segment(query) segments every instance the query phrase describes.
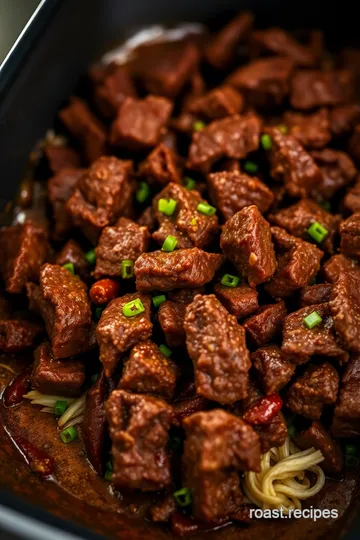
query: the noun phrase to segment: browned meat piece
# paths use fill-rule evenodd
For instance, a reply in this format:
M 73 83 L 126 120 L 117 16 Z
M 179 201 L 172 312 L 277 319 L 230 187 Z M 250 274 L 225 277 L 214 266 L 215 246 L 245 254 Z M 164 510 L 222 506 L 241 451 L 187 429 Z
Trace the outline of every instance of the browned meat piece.
M 334 322 L 328 303 L 307 306 L 286 316 L 283 325 L 283 342 L 281 348 L 283 352 L 291 357 L 292 362 L 300 364 L 308 361 L 311 356 L 316 355 L 334 357 L 340 362 L 345 362 L 348 358 L 348 353 L 341 348 L 337 341 L 334 326 Z M 321 323 L 310 329 L 304 324 L 304 318 L 315 311 L 323 318 Z
M 360 355 L 354 354 L 347 365 L 341 380 L 341 384 L 338 402 L 334 412 L 332 428 L 332 432 L 335 437 L 346 438 L 360 437 Z
M 355 185 L 349 189 L 343 201 L 343 202 L 345 209 L 352 213 L 359 212 L 360 212 L 360 178 L 358 175 Z
M 266 305 L 261 307 L 257 313 L 245 321 L 244 327 L 248 336 L 252 343 L 258 347 L 261 347 L 273 341 L 281 333 L 283 320 L 287 313 L 286 304 L 282 301 L 275 304 Z
M 338 70 L 322 72 L 315 70 L 297 71 L 293 77 L 290 101 L 292 106 L 297 109 L 308 110 L 317 107 L 323 107 L 339 105 L 345 103 L 351 99 L 354 90 L 353 85 L 352 76 L 350 72 L 346 70 Z
M 54 227 L 52 234 L 54 240 L 62 240 L 72 227 L 72 222 L 71 215 L 66 211 L 65 204 L 71 196 L 79 179 L 84 173 L 84 169 L 67 168 L 60 171 L 48 181 L 48 197 L 52 206 L 52 210 L 54 222 Z
M 75 225 L 81 227 L 86 236 L 93 242 L 97 240 L 102 228 L 112 223 L 121 215 L 129 211 L 133 190 L 131 178 L 132 170 L 132 162 L 120 160 L 114 157 L 102 157 L 93 163 L 84 175 L 80 177 L 74 192 L 66 203 L 66 209 L 70 214 Z
M 332 133 L 336 136 L 342 136 L 350 133 L 355 126 L 360 120 L 360 105 L 353 103 L 333 108 L 330 112 L 330 128 Z
M 8 318 L 0 320 L 0 351 L 11 354 L 19 353 L 25 350 L 33 348 L 39 337 L 44 334 L 44 330 L 43 326 L 35 322 L 30 321 L 20 316 L 16 317 L 16 313 Z
M 103 364 L 106 376 L 111 376 L 123 354 L 139 341 L 145 341 L 151 336 L 152 330 L 152 324 L 150 320 L 150 298 L 144 295 L 137 293 L 131 293 L 115 299 L 111 301 L 102 313 L 101 317 L 96 330 L 96 335 L 100 350 L 100 360 Z M 139 298 L 146 311 L 134 316 L 128 317 L 123 314 L 123 309 L 124 305 Z
M 137 260 L 134 268 L 136 279 L 136 285 L 138 289 L 143 292 L 154 291 L 168 291 L 174 289 L 201 287 L 212 280 L 216 271 L 219 269 L 223 262 L 223 257 L 218 254 L 207 253 L 197 248 L 182 249 L 171 252 L 158 251 L 142 254 Z
M 112 453 L 114 461 L 114 470 L 112 481 L 115 487 L 119 489 L 139 489 L 143 491 L 158 491 L 171 484 L 171 475 L 169 461 L 166 451 L 167 444 L 172 412 L 171 407 L 163 400 L 150 396 L 129 393 L 123 390 L 115 390 L 111 394 L 105 406 L 112 442 Z
M 223 171 L 214 173 L 208 175 L 208 184 L 210 196 L 212 200 L 223 216 L 226 221 L 239 211 L 248 206 L 252 205 L 256 205 L 261 213 L 266 213 L 273 203 L 274 196 L 271 190 L 260 180 L 239 171 Z
M 58 174 L 62 169 L 73 169 L 79 168 L 81 163 L 80 158 L 76 151 L 69 147 L 60 146 L 56 146 L 51 144 L 47 144 L 44 148 L 44 153 L 47 159 L 48 163 L 50 169 L 54 175 Z
M 72 97 L 70 104 L 59 112 L 59 117 L 74 138 L 80 141 L 86 160 L 91 163 L 106 153 L 106 141 L 107 135 L 105 129 L 99 121 L 93 114 L 86 103 L 81 99 Z
M 317 450 L 321 451 L 325 459 L 321 464 L 321 468 L 328 473 L 339 473 L 342 471 L 344 464 L 342 451 L 339 445 L 332 439 L 330 435 L 320 422 L 314 421 L 309 428 L 296 435 L 295 440 L 296 444 L 303 450 L 313 447 Z
M 347 219 L 341 222 L 339 230 L 341 238 L 340 251 L 345 255 L 351 258 L 358 259 L 360 258 L 360 211 L 359 213 L 355 213 Z
M 180 184 L 170 183 L 154 198 L 152 203 L 153 211 L 159 225 L 159 227 L 153 234 L 153 238 L 162 245 L 168 235 L 175 236 L 178 240 L 177 248 L 183 248 L 196 247 L 203 248 L 207 247 L 215 237 L 218 231 L 218 219 L 216 215 L 209 216 L 197 210 L 199 204 L 205 202 L 196 190 L 189 190 L 185 188 Z M 173 214 L 169 216 L 159 210 L 158 206 L 160 199 L 175 200 L 177 204 Z
M 221 248 L 226 256 L 234 265 L 240 274 L 244 276 L 248 281 L 250 286 L 253 287 L 270 279 L 276 271 L 277 266 L 274 248 L 271 238 L 271 231 L 269 223 L 265 220 L 255 205 L 244 208 L 227 221 L 223 228 L 220 241 Z
M 209 399 L 224 404 L 229 404 L 245 397 L 247 392 L 247 374 L 251 365 L 245 339 L 245 331 L 237 322 L 236 318 L 228 313 L 214 295 L 197 295 L 191 304 L 187 306 L 184 324 L 186 335 L 186 343 L 189 355 L 193 362 L 194 366 L 196 386 L 197 393 Z
M 161 134 L 169 119 L 172 111 L 172 103 L 167 99 L 149 95 L 144 100 L 139 100 L 132 98 L 126 98 L 121 106 L 118 110 L 117 116 L 112 125 L 111 129 L 110 140 L 111 144 L 133 150 L 145 150 L 156 146 L 160 141 Z
M 251 354 L 251 361 L 265 394 L 270 394 L 279 392 L 289 382 L 295 371 L 295 366 L 288 361 L 278 346 L 274 345 L 269 345 L 259 349 L 255 352 Z
M 166 400 L 170 400 L 173 398 L 178 375 L 178 369 L 175 363 L 161 352 L 158 346 L 150 341 L 136 343 L 132 349 L 128 358 L 125 362 L 121 378 L 119 384 L 119 388 L 131 392 L 143 394 L 154 394 L 158 395 Z
M 93 275 L 96 280 L 104 276 L 117 277 L 121 277 L 122 273 L 122 260 L 128 260 L 135 261 L 141 254 L 147 251 L 149 243 L 150 237 L 147 227 L 141 226 L 129 219 L 121 216 L 114 226 L 104 228 L 102 232 L 97 246 L 95 250 L 96 256 L 96 266 Z
M 326 261 L 322 268 L 322 270 L 325 280 L 333 284 L 343 272 L 349 272 L 357 274 L 360 270 L 360 266 L 356 262 L 348 258 L 341 254 L 337 254 L 332 256 L 328 261 Z
M 195 169 L 207 173 L 213 164 L 222 157 L 236 158 L 239 159 L 243 158 L 249 153 L 257 149 L 259 145 L 259 139 L 261 127 L 261 119 L 252 112 L 242 116 L 238 115 L 234 115 L 223 119 L 214 121 L 201 130 L 193 133 L 187 165 L 190 169 Z
M 321 304 L 329 301 L 332 289 L 332 285 L 328 283 L 320 283 L 322 284 L 309 285 L 304 287 L 300 292 L 300 303 L 301 307 L 309 306 L 315 304 Z
M 293 61 L 295 65 L 309 67 L 313 66 L 317 60 L 313 52 L 310 47 L 307 47 L 298 42 L 290 33 L 280 28 L 275 27 L 262 30 L 253 31 L 250 40 L 250 49 L 252 56 L 260 56 L 265 53 L 286 57 Z
M 74 266 L 75 273 L 79 275 L 83 281 L 87 282 L 90 277 L 90 265 L 86 259 L 83 251 L 79 245 L 74 239 L 70 239 L 63 247 L 57 255 L 56 260 L 56 265 L 62 266 L 65 264 L 72 263 Z
M 326 149 L 310 152 L 315 162 L 322 172 L 322 178 L 311 190 L 312 197 L 320 201 L 324 199 L 326 200 L 331 198 L 341 189 L 347 186 L 355 178 L 356 170 L 354 163 L 346 153 L 326 148 Z
M 186 304 L 179 302 L 175 302 L 168 300 L 160 305 L 158 313 L 158 320 L 161 328 L 164 333 L 167 345 L 170 347 L 181 347 L 185 345 L 185 331 L 183 327 L 186 307 Z
M 258 292 L 254 289 L 245 284 L 241 284 L 235 287 L 229 287 L 225 286 L 220 283 L 217 283 L 214 288 L 215 295 L 230 313 L 238 318 L 246 317 L 257 311 L 259 307 L 258 300 Z
M 289 129 L 289 134 L 295 138 L 299 143 L 308 148 L 322 148 L 328 144 L 331 139 L 329 116 L 327 109 L 320 109 L 320 110 L 310 114 L 306 114 L 289 111 L 285 112 L 284 117 L 284 123 Z
M 329 305 L 335 328 L 337 335 L 342 343 L 346 348 L 356 352 L 360 352 L 360 274 L 349 271 L 345 271 L 340 273 L 338 278 L 333 285 Z
M 151 206 L 149 206 L 145 208 L 145 209 L 142 213 L 137 220 L 138 225 L 142 226 L 147 227 L 150 232 L 154 231 L 156 227 L 156 222 L 154 214 Z
M 103 116 L 111 118 L 115 116 L 118 108 L 120 107 L 126 97 L 136 97 L 137 94 L 128 67 L 124 65 L 117 65 L 95 88 L 94 95 L 94 99 L 97 107 Z
M 321 417 L 323 410 L 326 405 L 332 405 L 336 402 L 339 384 L 339 375 L 335 368 L 326 362 L 317 366 L 313 366 L 307 369 L 304 374 L 293 383 L 287 393 L 286 404 L 289 409 L 297 414 L 307 417 L 313 420 L 317 420 Z
M 23 224 L 6 227 L 0 230 L 0 250 L 1 254 L 0 263 L 0 272 L 5 284 L 6 291 L 15 294 L 20 294 L 28 281 L 38 281 L 40 268 L 46 259 L 49 249 L 46 232 L 42 227 L 31 221 L 27 221 Z
M 206 412 L 200 412 L 192 415 L 184 420 L 186 435 L 183 458 L 184 474 L 183 482 L 190 490 L 192 497 L 192 508 L 194 517 L 201 520 L 210 522 L 227 516 L 238 509 L 242 502 L 242 496 L 238 471 L 250 470 L 255 471 L 260 471 L 260 448 L 259 439 L 252 427 L 233 415 L 219 409 Z
M 205 51 L 206 58 L 209 64 L 219 69 L 225 69 L 234 57 L 235 55 L 238 44 L 246 39 L 252 27 L 254 18 L 253 14 L 249 12 L 241 12 L 235 17 L 223 28 L 217 33 L 207 45 Z
M 150 512 L 152 521 L 157 522 L 164 523 L 168 522 L 172 514 L 176 511 L 177 507 L 175 500 L 173 495 L 167 494 L 159 502 L 152 506 Z
M 79 359 L 74 358 L 63 360 L 54 358 L 50 344 L 46 342 L 38 347 L 34 352 L 34 361 L 31 378 L 33 388 L 44 394 L 55 395 L 67 397 L 75 397 L 81 394 L 82 387 L 85 381 L 85 367 L 83 362 Z
M 161 143 L 148 155 L 145 161 L 140 164 L 138 174 L 146 178 L 148 182 L 161 185 L 167 184 L 171 182 L 181 184 L 179 158 L 174 151 L 169 148 L 163 143 Z
M 349 140 L 348 145 L 348 151 L 351 157 L 355 160 L 358 165 L 360 161 L 360 152 L 359 148 L 360 144 L 360 124 L 358 123 L 355 127 L 353 132 Z
M 189 112 L 209 120 L 219 119 L 239 113 L 243 108 L 243 97 L 234 89 L 229 86 L 221 86 L 210 91 L 206 94 L 191 100 L 187 108 Z
M 327 229 L 328 233 L 324 240 L 321 244 L 321 248 L 330 253 L 333 253 L 334 243 L 334 238 L 337 232 L 341 217 L 338 215 L 331 214 L 325 210 L 317 203 L 310 199 L 302 199 L 297 203 L 268 216 L 269 221 L 274 224 L 287 230 L 292 235 L 308 241 L 312 240 L 307 231 L 312 223 L 317 222 Z
M 229 85 L 233 86 L 244 94 L 247 102 L 253 106 L 267 108 L 281 105 L 289 93 L 290 89 L 290 80 L 293 72 L 294 66 L 293 62 L 287 58 L 275 57 L 273 58 L 259 59 L 255 60 L 248 64 L 239 68 L 230 75 L 226 81 Z
M 281 298 L 291 296 L 295 290 L 300 289 L 309 284 L 316 275 L 320 269 L 320 261 L 324 253 L 314 245 L 288 234 L 285 230 L 278 227 L 272 227 L 271 230 L 277 254 L 278 265 L 278 269 L 272 280 L 266 285 L 266 289 L 269 294 L 275 298 Z

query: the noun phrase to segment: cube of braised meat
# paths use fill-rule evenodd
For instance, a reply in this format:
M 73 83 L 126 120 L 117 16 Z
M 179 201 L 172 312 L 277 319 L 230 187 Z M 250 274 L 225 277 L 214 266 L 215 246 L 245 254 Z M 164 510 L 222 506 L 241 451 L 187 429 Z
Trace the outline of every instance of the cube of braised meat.
M 277 265 L 274 248 L 271 238 L 271 231 L 269 223 L 265 220 L 255 205 L 246 207 L 240 211 L 225 223 L 221 236 L 220 243 L 222 249 L 227 258 L 234 264 L 240 274 L 244 276 L 248 281 L 250 286 L 254 287 L 259 284 L 268 281 L 273 275 L 277 269 Z
M 290 100 L 292 107 L 303 110 L 307 110 L 319 107 L 323 107 L 339 105 L 351 100 L 354 90 L 352 76 L 348 70 L 319 71 L 315 70 L 305 70 L 296 72 L 292 80 L 292 86 Z
M 78 243 L 74 240 L 70 239 L 63 247 L 57 255 L 56 260 L 56 264 L 60 266 L 70 263 L 72 263 L 74 266 L 75 273 L 80 276 L 83 281 L 87 282 L 90 277 L 90 265 L 86 259 L 84 252 Z
M 158 346 L 150 341 L 145 341 L 135 344 L 131 351 L 128 359 L 124 362 L 124 366 L 121 378 L 118 387 L 124 390 L 141 394 L 155 394 L 160 396 L 169 401 L 173 398 L 178 375 L 178 369 L 175 363 L 161 352 Z
M 136 285 L 138 290 L 143 292 L 154 291 L 168 291 L 174 289 L 201 287 L 212 280 L 216 272 L 223 263 L 223 257 L 218 254 L 208 253 L 197 248 L 182 249 L 171 252 L 158 251 L 142 254 L 135 263 L 134 270 L 136 278 Z
M 356 173 L 356 169 L 354 163 L 346 153 L 339 151 L 326 148 L 322 150 L 312 151 L 311 154 L 315 162 L 322 172 L 322 178 L 311 190 L 312 197 L 318 200 L 326 200 L 331 198 L 340 190 L 350 184 L 355 177 Z
M 52 206 L 52 213 L 54 221 L 54 225 L 52 233 L 52 237 L 57 241 L 62 240 L 72 227 L 72 221 L 71 216 L 65 207 L 65 204 L 71 196 L 79 179 L 84 173 L 84 169 L 68 168 L 61 170 L 54 176 L 48 180 L 47 188 L 49 200 Z
M 354 354 L 347 365 L 341 380 L 341 384 L 338 402 L 335 408 L 331 431 L 335 437 L 346 438 L 360 437 L 360 355 Z
M 156 146 L 160 141 L 163 130 L 167 124 L 172 111 L 172 103 L 167 99 L 150 95 L 141 101 L 130 97 L 126 98 L 118 110 L 118 114 L 111 127 L 110 142 L 115 146 L 119 146 L 131 150 L 145 150 Z
M 341 136 L 349 134 L 355 126 L 360 120 L 360 104 L 355 103 L 345 105 L 333 108 L 329 113 L 330 117 L 330 128 L 332 133 L 336 136 Z
M 271 148 L 268 152 L 271 170 L 270 174 L 276 180 L 283 182 L 286 190 L 290 196 L 297 197 L 305 197 L 313 192 L 318 184 L 323 182 L 322 172 L 312 157 L 293 136 L 283 134 L 281 130 L 277 128 L 266 128 L 265 133 L 271 137 L 272 144 Z
M 118 109 L 126 97 L 136 97 L 137 93 L 127 65 L 118 65 L 95 87 L 94 96 L 94 100 L 98 109 L 104 117 L 111 118 L 115 116 Z
M 245 41 L 253 25 L 254 17 L 252 13 L 248 12 L 241 12 L 235 17 L 212 38 L 205 48 L 205 55 L 207 62 L 216 68 L 221 69 L 225 69 L 235 56 L 238 44 Z
M 44 334 L 44 329 L 42 325 L 36 322 L 30 321 L 19 315 L 13 314 L 8 318 L 0 320 L 0 351 L 11 354 L 15 354 L 34 347 L 39 338 Z
M 360 152 L 359 148 L 360 140 L 360 124 L 358 123 L 357 123 L 350 138 L 348 142 L 348 147 L 347 149 L 351 157 L 355 160 L 358 165 L 360 161 Z
M 243 109 L 244 101 L 242 96 L 235 89 L 225 85 L 216 88 L 201 96 L 191 100 L 187 108 L 188 111 L 194 114 L 209 120 L 219 119 L 239 113 Z
M 308 230 L 312 223 L 317 222 L 321 224 L 329 232 L 321 244 L 321 248 L 330 253 L 333 253 L 334 243 L 334 238 L 337 232 L 341 217 L 330 213 L 325 210 L 317 203 L 310 199 L 303 199 L 298 202 L 286 208 L 281 209 L 277 212 L 268 216 L 269 221 L 274 224 L 287 230 L 292 235 L 310 241 L 311 237 L 308 232 Z
M 339 230 L 341 238 L 340 251 L 345 255 L 351 258 L 358 259 L 360 258 L 360 212 L 354 214 L 347 219 L 341 222 Z
M 269 343 L 278 337 L 281 333 L 283 321 L 287 313 L 285 302 L 281 301 L 277 303 L 262 306 L 257 313 L 244 322 L 244 327 L 251 342 L 257 347 L 261 347 Z
M 181 173 L 180 164 L 180 160 L 174 151 L 169 148 L 163 143 L 161 143 L 148 155 L 145 161 L 140 164 L 138 172 L 139 175 L 146 178 L 149 183 L 154 184 L 165 185 L 171 182 L 181 184 L 180 171 Z
M 239 418 L 220 409 L 216 409 L 208 412 L 198 412 L 185 419 L 184 424 L 186 435 L 183 458 L 184 476 L 183 484 L 189 488 L 192 496 L 192 508 L 194 517 L 203 521 L 209 522 L 226 517 L 231 513 L 236 511 L 242 502 L 242 495 L 238 471 L 250 470 L 255 471 L 260 471 L 260 448 L 259 439 L 252 427 Z
M 283 325 L 283 342 L 281 348 L 283 352 L 291 357 L 292 362 L 300 364 L 308 361 L 311 356 L 316 355 L 334 357 L 340 362 L 346 362 L 348 358 L 348 353 L 342 349 L 337 340 L 334 327 L 334 322 L 328 303 L 307 306 L 286 316 Z M 305 325 L 304 319 L 315 311 L 321 317 L 322 321 L 314 327 L 310 329 Z
M 324 457 L 324 460 L 321 464 L 321 468 L 328 473 L 339 473 L 342 471 L 344 464 L 343 453 L 339 445 L 333 440 L 328 432 L 319 421 L 314 421 L 309 428 L 305 429 L 295 436 L 295 443 L 302 451 L 312 447 L 321 451 Z
M 360 178 L 358 175 L 355 185 L 348 190 L 346 196 L 345 196 L 343 201 L 344 207 L 345 209 L 352 213 L 359 212 L 360 212 Z
M 112 223 L 121 215 L 129 211 L 133 190 L 131 178 L 132 170 L 132 162 L 120 160 L 114 157 L 108 157 L 104 156 L 95 161 L 87 171 L 80 178 L 72 195 L 66 203 L 66 209 L 70 214 L 75 225 L 81 228 L 85 235 L 93 242 L 97 240 L 102 228 Z
M 151 206 L 149 206 L 145 208 L 145 209 L 141 214 L 137 220 L 138 225 L 147 227 L 150 232 L 153 232 L 156 228 L 156 221 L 153 210 Z
M 329 116 L 327 109 L 322 109 L 310 114 L 305 114 L 292 111 L 285 112 L 284 117 L 284 122 L 288 129 L 289 134 L 295 138 L 299 143 L 308 148 L 322 148 L 328 144 L 331 139 Z
M 241 171 L 223 171 L 214 173 L 208 175 L 208 186 L 211 199 L 226 220 L 230 219 L 236 213 L 246 207 L 252 205 L 256 205 L 261 213 L 266 213 L 271 206 L 274 200 L 274 196 L 272 192 L 263 182 L 256 178 L 240 172 Z
M 303 375 L 296 380 L 290 387 L 287 393 L 286 402 L 286 406 L 293 412 L 314 420 L 319 420 L 326 405 L 332 405 L 336 402 L 339 384 L 339 376 L 337 370 L 327 362 L 319 365 L 308 368 Z
M 105 406 L 112 442 L 112 452 L 114 463 L 112 482 L 117 489 L 139 489 L 143 491 L 158 491 L 168 486 L 171 482 L 171 474 L 169 460 L 166 451 L 172 412 L 171 407 L 163 400 L 148 395 L 131 394 L 123 390 L 115 390 L 111 394 Z
M 242 318 L 248 316 L 257 311 L 259 307 L 258 300 L 258 292 L 253 288 L 245 284 L 241 284 L 235 287 L 230 287 L 217 283 L 214 288 L 215 295 L 230 313 L 238 318 Z
M 165 336 L 166 342 L 169 347 L 181 347 L 185 345 L 185 331 L 183 327 L 186 307 L 186 304 L 167 300 L 160 305 L 158 313 L 158 318 L 159 324 Z
M 265 54 L 271 54 L 286 57 L 293 61 L 295 65 L 305 67 L 312 67 L 316 62 L 316 57 L 310 47 L 305 46 L 300 43 L 288 32 L 280 28 L 274 27 L 263 30 L 256 30 L 251 33 L 250 42 L 250 51 L 252 55 L 256 57 Z
M 275 345 L 269 345 L 258 349 L 256 352 L 251 354 L 251 361 L 262 388 L 265 394 L 270 394 L 279 392 L 289 382 L 295 371 L 295 366 L 289 362 L 279 347 Z
M 164 241 L 169 234 L 176 237 L 178 240 L 177 248 L 183 248 L 196 247 L 203 248 L 207 247 L 215 237 L 219 229 L 217 215 L 210 216 L 198 211 L 198 204 L 206 202 L 196 190 L 188 190 L 180 184 L 170 183 L 153 199 L 152 207 L 159 226 L 159 227 L 153 234 L 153 238 L 162 245 Z M 176 208 L 170 217 L 158 209 L 160 199 L 172 200 L 176 201 Z
M 292 61 L 286 58 L 276 57 L 272 58 L 257 59 L 244 66 L 242 66 L 233 72 L 225 82 L 234 87 L 244 94 L 247 103 L 256 107 L 267 108 L 281 105 L 290 92 L 290 80 L 294 69 L 294 65 Z
M 191 169 L 199 170 L 205 173 L 209 171 L 212 165 L 222 157 L 242 159 L 249 153 L 256 150 L 259 145 L 259 139 L 261 127 L 261 121 L 259 117 L 253 113 L 249 113 L 243 116 L 235 115 L 219 120 L 215 120 L 201 130 L 193 133 L 187 165 Z
M 159 502 L 153 505 L 150 510 L 151 518 L 153 522 L 158 523 L 167 523 L 170 519 L 173 513 L 175 513 L 177 509 L 177 505 L 174 496 L 169 494 L 167 494 L 161 498 Z
M 275 298 L 284 298 L 292 295 L 295 290 L 300 289 L 309 284 L 316 275 L 320 269 L 320 261 L 324 253 L 314 245 L 288 234 L 285 230 L 278 227 L 272 227 L 271 231 L 277 254 L 278 269 L 273 278 L 266 286 L 266 291 Z
M 350 271 L 346 271 L 339 274 L 338 279 L 334 282 L 329 303 L 336 333 L 341 342 L 346 348 L 356 352 L 360 352 L 360 274 Z
M 47 234 L 43 227 L 31 221 L 27 221 L 23 224 L 18 224 L 14 226 L 5 227 L 0 230 L 0 249 L 1 253 L 0 264 L 0 272 L 5 284 L 6 291 L 15 294 L 20 294 L 28 281 L 38 281 L 41 266 L 47 258 L 49 248 L 47 238 Z
M 73 97 L 68 105 L 59 112 L 59 117 L 75 139 L 79 140 L 83 150 L 85 159 L 91 163 L 106 153 L 106 142 L 107 136 L 105 128 L 93 114 L 86 103 L 81 99 Z
M 237 323 L 236 317 L 228 313 L 214 295 L 197 295 L 191 304 L 187 306 L 184 324 L 186 335 L 186 342 L 188 353 L 194 364 L 195 378 L 197 393 L 211 400 L 224 404 L 229 404 L 245 397 L 247 392 L 247 374 L 251 366 L 245 338 L 244 328 Z
M 53 174 L 57 174 L 63 169 L 79 168 L 81 163 L 80 158 L 77 152 L 73 149 L 69 147 L 61 146 L 56 146 L 52 144 L 47 144 L 44 148 L 44 153 L 47 159 L 49 167 Z
M 121 277 L 122 273 L 122 260 L 128 260 L 135 261 L 142 253 L 147 251 L 149 243 L 150 237 L 147 227 L 139 226 L 136 222 L 121 216 L 113 227 L 105 227 L 102 232 L 97 246 L 95 250 L 96 256 L 96 266 L 93 275 L 96 280 L 104 276 L 117 277 Z
M 331 283 L 319 283 L 321 284 L 309 285 L 304 287 L 300 292 L 300 303 L 301 307 L 309 306 L 315 304 L 319 304 L 327 302 L 331 299 L 330 298 L 332 287 Z
M 55 395 L 67 397 L 75 397 L 81 394 L 82 387 L 85 381 L 85 368 L 84 363 L 80 360 L 75 358 L 67 359 L 55 359 L 52 352 L 50 343 L 46 342 L 38 347 L 34 352 L 34 362 L 32 370 L 31 380 L 33 388 L 44 394 Z
M 340 274 L 347 272 L 358 274 L 360 270 L 360 266 L 353 260 L 348 258 L 341 254 L 331 256 L 324 264 L 322 268 L 322 272 L 326 281 L 333 283 L 337 280 Z
M 131 293 L 115 299 L 111 301 L 102 313 L 101 317 L 96 330 L 96 335 L 100 350 L 100 360 L 103 364 L 106 376 L 111 376 L 122 356 L 133 346 L 139 341 L 145 341 L 152 335 L 152 324 L 150 320 L 150 298 L 144 295 L 137 293 Z M 138 298 L 146 310 L 134 316 L 126 316 L 123 312 L 123 308 L 127 303 L 132 302 Z

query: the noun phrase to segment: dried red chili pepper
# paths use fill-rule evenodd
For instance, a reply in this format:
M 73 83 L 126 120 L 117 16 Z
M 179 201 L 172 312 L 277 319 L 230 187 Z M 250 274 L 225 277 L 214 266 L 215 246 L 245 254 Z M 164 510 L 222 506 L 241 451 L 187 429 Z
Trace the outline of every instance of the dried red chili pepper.
M 96 305 L 101 305 L 109 303 L 112 300 L 118 295 L 120 287 L 118 282 L 114 280 L 110 279 L 102 279 L 93 284 L 90 290 L 90 298 L 92 302 Z
M 255 425 L 261 425 L 268 424 L 280 411 L 282 407 L 282 401 L 279 395 L 274 393 L 270 395 L 260 398 L 253 404 L 247 409 L 242 418 L 249 423 Z
M 44 478 L 51 476 L 53 474 L 55 466 L 55 462 L 53 458 L 46 452 L 40 449 L 35 446 L 28 440 L 21 436 L 11 436 L 14 442 L 24 457 L 28 465 L 33 472 L 40 476 Z
M 17 405 L 22 402 L 23 395 L 27 393 L 30 388 L 31 378 L 31 373 L 28 369 L 19 374 L 9 383 L 4 392 L 3 397 L 3 402 L 6 407 L 11 407 Z

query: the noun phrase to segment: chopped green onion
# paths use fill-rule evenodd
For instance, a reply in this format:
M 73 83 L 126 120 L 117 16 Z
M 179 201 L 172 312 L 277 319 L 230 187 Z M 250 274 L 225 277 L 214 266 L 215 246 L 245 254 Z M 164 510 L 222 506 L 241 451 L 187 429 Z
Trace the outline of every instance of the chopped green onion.
M 66 411 L 67 407 L 67 401 L 65 400 L 57 400 L 55 404 L 54 410 L 56 416 L 60 416 Z
M 99 374 L 93 374 L 91 377 L 91 381 L 94 385 L 95 384 L 99 376 Z
M 159 307 L 162 303 L 166 301 L 166 296 L 164 295 L 157 295 L 159 296 L 154 296 L 152 299 L 153 304 L 155 308 Z
M 305 326 L 309 329 L 311 329 L 318 325 L 322 322 L 322 318 L 321 317 L 317 311 L 314 311 L 308 315 L 303 319 Z
M 243 164 L 243 168 L 247 173 L 252 174 L 256 173 L 258 170 L 258 166 L 255 162 L 248 160 Z
M 159 349 L 165 356 L 170 357 L 172 355 L 172 351 L 166 345 L 162 344 L 159 347 Z
M 121 275 L 123 279 L 129 279 L 133 277 L 134 275 L 134 262 L 131 260 L 123 260 L 121 264 Z
M 149 196 L 150 194 L 150 188 L 148 184 L 144 181 L 140 181 L 140 186 L 136 193 L 136 198 L 139 203 L 144 203 Z
M 197 224 L 197 219 L 194 217 L 193 217 L 190 222 L 191 227 L 192 226 L 196 226 Z
M 239 283 L 240 282 L 240 278 L 239 277 L 228 274 L 224 274 L 224 275 L 221 280 L 221 284 L 227 287 L 231 287 L 232 288 L 236 287 Z
M 109 459 L 106 463 L 106 470 L 109 471 L 113 471 L 113 462 L 110 460 Z
M 346 444 L 345 447 L 345 454 L 350 456 L 356 456 L 358 451 L 356 445 L 352 444 Z
M 325 239 L 329 232 L 329 231 L 318 222 L 315 222 L 311 224 L 311 225 L 307 230 L 307 231 L 309 235 L 315 242 L 320 243 Z
M 104 477 L 106 481 L 111 482 L 112 480 L 113 472 L 109 470 L 108 469 L 105 473 Z
M 322 208 L 328 212 L 331 212 L 331 203 L 329 201 L 325 201 L 325 200 L 319 203 Z
M 62 266 L 62 267 L 67 270 L 72 274 L 74 275 L 75 274 L 75 270 L 74 265 L 73 263 L 67 263 Z
M 263 134 L 260 139 L 261 144 L 264 150 L 268 151 L 271 150 L 272 146 L 272 141 L 271 136 L 267 134 Z
M 104 309 L 105 308 L 99 307 L 98 306 L 95 310 L 95 317 L 98 321 L 101 317 L 102 313 Z
M 206 126 L 206 124 L 202 121 L 196 121 L 193 125 L 193 130 L 197 132 L 203 130 Z
M 216 208 L 212 206 L 205 202 L 200 202 L 197 207 L 197 211 L 208 216 L 213 216 L 216 212 Z
M 286 135 L 288 132 L 288 128 L 285 124 L 281 124 L 277 126 L 278 128 L 281 132 L 282 133 Z
M 170 235 L 168 235 L 164 241 L 161 249 L 164 251 L 169 252 L 173 252 L 176 247 L 178 243 L 178 241 L 174 236 Z
M 296 432 L 296 430 L 294 426 L 295 425 L 291 425 L 290 427 L 289 425 L 288 431 L 288 435 L 293 438 Z
M 76 428 L 72 426 L 61 431 L 60 436 L 62 441 L 66 444 L 68 444 L 72 442 L 77 439 L 78 435 Z
M 192 500 L 190 490 L 187 488 L 183 488 L 173 493 L 173 495 L 177 504 L 181 507 L 185 507 L 190 505 Z
M 196 186 L 196 181 L 190 177 L 185 177 L 184 180 L 184 185 L 186 189 L 191 190 L 195 188 Z
M 89 251 L 84 255 L 84 257 L 89 264 L 94 265 L 96 261 L 96 257 L 95 250 L 93 249 Z
M 128 317 L 132 317 L 140 314 L 144 312 L 145 308 L 140 299 L 136 297 L 136 299 L 125 304 L 124 305 L 122 309 L 124 316 Z
M 310 284 L 311 285 L 315 285 L 316 283 L 316 277 L 315 277 L 311 279 Z
M 172 216 L 174 213 L 177 205 L 177 201 L 173 199 L 169 199 L 160 198 L 158 202 L 158 210 L 162 213 L 168 216 Z

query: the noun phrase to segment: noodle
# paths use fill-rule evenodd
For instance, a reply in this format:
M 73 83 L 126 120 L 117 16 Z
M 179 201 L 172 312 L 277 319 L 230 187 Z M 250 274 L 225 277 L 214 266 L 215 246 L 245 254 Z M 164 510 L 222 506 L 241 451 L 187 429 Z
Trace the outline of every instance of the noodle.
M 285 514 L 290 509 L 301 509 L 301 501 L 310 498 L 321 490 L 325 482 L 325 476 L 322 469 L 317 465 L 325 459 L 321 452 L 312 448 L 302 451 L 301 452 L 288 436 L 283 446 L 271 449 L 261 457 L 261 469 L 260 473 L 250 472 L 245 472 L 243 485 L 246 495 L 254 504 L 262 509 L 278 509 L 282 507 Z M 312 486 L 309 479 L 305 474 L 308 470 L 317 476 L 316 483 Z

